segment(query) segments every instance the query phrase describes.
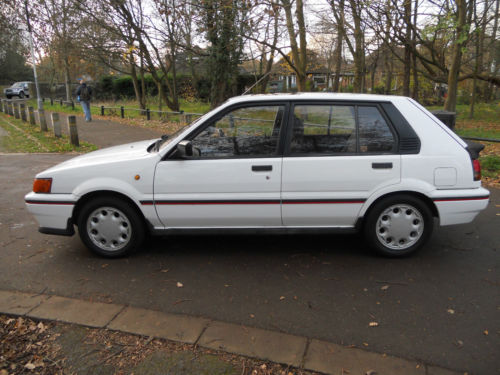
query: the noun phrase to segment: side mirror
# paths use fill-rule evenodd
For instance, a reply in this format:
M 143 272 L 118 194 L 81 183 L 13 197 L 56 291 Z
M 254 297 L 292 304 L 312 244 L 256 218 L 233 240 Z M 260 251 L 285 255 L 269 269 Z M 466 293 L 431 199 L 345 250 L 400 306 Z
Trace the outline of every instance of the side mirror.
M 182 158 L 186 158 L 193 157 L 193 147 L 191 141 L 187 140 L 182 140 L 184 141 L 180 141 L 177 145 L 177 151 L 180 157 Z

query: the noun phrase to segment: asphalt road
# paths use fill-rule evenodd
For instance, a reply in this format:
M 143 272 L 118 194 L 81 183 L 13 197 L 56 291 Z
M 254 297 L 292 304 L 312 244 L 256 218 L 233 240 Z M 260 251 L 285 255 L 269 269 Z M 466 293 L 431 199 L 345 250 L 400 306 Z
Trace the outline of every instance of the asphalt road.
M 500 190 L 493 190 L 490 206 L 470 225 L 437 228 L 428 246 L 413 257 L 396 260 L 374 256 L 356 235 L 290 236 L 244 236 L 162 237 L 151 239 L 140 252 L 128 258 L 115 260 L 98 258 L 85 249 L 77 236 L 70 238 L 44 235 L 37 233 L 37 224 L 24 207 L 23 195 L 31 189 L 33 174 L 69 157 L 64 155 L 1 155 L 0 162 L 0 289 L 53 293 L 58 295 L 125 304 L 168 312 L 200 316 L 311 337 L 404 357 L 423 360 L 443 367 L 475 374 L 500 374 L 500 253 Z M 378 327 L 370 327 L 369 322 L 378 322 Z

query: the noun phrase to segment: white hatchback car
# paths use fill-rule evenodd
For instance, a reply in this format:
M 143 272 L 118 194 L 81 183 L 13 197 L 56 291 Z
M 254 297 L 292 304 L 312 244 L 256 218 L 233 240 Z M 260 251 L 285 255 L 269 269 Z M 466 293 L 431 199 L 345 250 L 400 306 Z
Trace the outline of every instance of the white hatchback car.
M 361 231 L 375 250 L 388 256 L 404 256 L 420 248 L 430 238 L 435 218 L 442 226 L 469 222 L 488 205 L 489 192 L 481 187 L 479 162 L 474 159 L 463 141 L 417 102 L 405 97 L 350 94 L 303 93 L 235 97 L 170 137 L 109 148 L 76 157 L 37 174 L 32 192 L 25 196 L 26 206 L 39 222 L 41 233 L 73 235 L 75 224 L 82 240 L 89 249 L 103 256 L 114 257 L 129 253 L 140 246 L 146 232 L 157 234 L 205 232 L 276 232 Z

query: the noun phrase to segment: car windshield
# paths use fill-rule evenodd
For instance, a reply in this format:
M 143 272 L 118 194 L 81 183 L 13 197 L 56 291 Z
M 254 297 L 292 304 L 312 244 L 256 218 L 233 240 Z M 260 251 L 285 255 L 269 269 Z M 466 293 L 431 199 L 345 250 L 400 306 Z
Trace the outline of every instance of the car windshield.
M 21 82 L 16 82 L 18 83 L 15 83 L 11 86 L 15 88 L 17 87 L 21 87 L 25 84 Z

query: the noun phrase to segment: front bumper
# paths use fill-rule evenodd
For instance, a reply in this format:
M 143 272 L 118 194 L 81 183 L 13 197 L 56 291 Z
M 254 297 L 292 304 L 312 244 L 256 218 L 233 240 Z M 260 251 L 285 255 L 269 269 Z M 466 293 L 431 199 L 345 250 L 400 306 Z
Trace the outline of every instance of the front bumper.
M 38 194 L 31 192 L 25 196 L 25 200 L 26 206 L 29 212 L 32 213 L 39 224 L 39 231 L 42 233 L 62 235 L 70 236 L 74 234 L 72 219 L 73 210 L 76 203 L 76 197 L 71 194 Z
M 456 190 L 436 190 L 431 197 L 435 204 L 439 213 L 440 225 L 442 226 L 458 224 L 463 224 L 471 222 L 480 212 L 486 208 L 489 202 L 489 191 L 481 187 L 476 189 Z

